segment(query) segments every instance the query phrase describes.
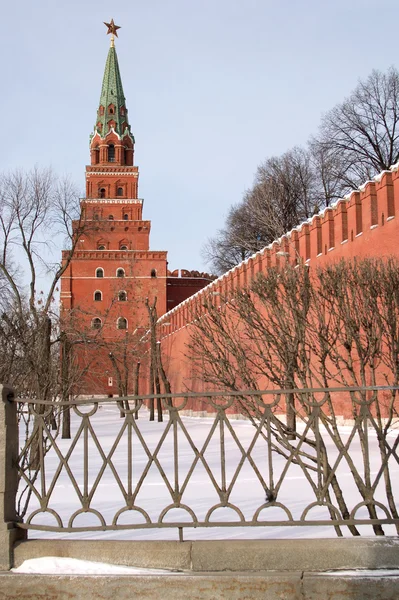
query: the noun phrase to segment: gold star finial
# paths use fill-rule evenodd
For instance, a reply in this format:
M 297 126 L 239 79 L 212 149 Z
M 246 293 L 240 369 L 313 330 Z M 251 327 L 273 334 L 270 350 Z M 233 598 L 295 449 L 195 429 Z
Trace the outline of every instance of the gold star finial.
M 117 30 L 121 28 L 120 26 L 115 25 L 114 21 L 115 20 L 111 19 L 110 23 L 104 22 L 104 23 L 108 29 L 107 34 L 111 34 L 111 47 L 115 46 L 114 45 L 114 36 L 118 37 Z

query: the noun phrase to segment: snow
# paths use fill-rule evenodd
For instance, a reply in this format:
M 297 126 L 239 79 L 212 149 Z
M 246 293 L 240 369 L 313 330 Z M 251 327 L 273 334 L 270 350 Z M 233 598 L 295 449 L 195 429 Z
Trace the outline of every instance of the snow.
M 72 575 L 163 575 L 179 575 L 183 574 L 182 572 L 154 569 L 147 569 L 134 567 L 130 567 L 63 557 L 42 557 L 24 561 L 18 568 L 11 569 L 12 572 L 19 574 Z M 360 569 L 356 570 L 328 571 L 321 575 L 339 577 L 360 577 L 364 578 L 399 577 L 399 569 Z
M 178 424 L 179 448 L 178 475 L 175 470 L 173 455 L 173 429 L 166 433 L 169 422 L 167 417 L 163 423 L 149 422 L 147 410 L 142 407 L 137 425 L 150 452 L 154 452 L 163 434 L 167 434 L 157 455 L 159 465 L 148 465 L 148 456 L 137 434 L 133 432 L 133 490 L 147 467 L 146 476 L 135 501 L 149 516 L 152 522 L 156 524 L 163 510 L 173 503 L 171 492 L 174 487 L 177 474 L 181 489 L 196 456 L 182 429 Z M 282 524 L 270 527 L 240 526 L 238 513 L 232 508 L 218 507 L 209 519 L 221 523 L 233 521 L 232 526 L 208 527 L 184 527 L 184 540 L 326 537 L 336 537 L 333 526 L 289 526 Z M 264 489 L 248 459 L 244 461 L 238 475 L 237 468 L 242 457 L 241 451 L 230 432 L 225 427 L 226 477 L 227 486 L 232 485 L 229 501 L 239 509 L 247 520 L 251 520 L 257 509 L 265 503 Z M 126 506 L 126 502 L 109 463 L 104 469 L 90 503 L 91 512 L 77 514 L 73 527 L 99 527 L 101 523 L 95 511 L 102 514 L 107 525 L 111 525 L 117 513 Z M 29 529 L 29 538 L 84 539 L 127 539 L 131 540 L 178 539 L 177 527 L 164 528 L 154 527 L 149 529 L 98 530 L 61 533 Z M 220 503 L 220 498 L 204 466 L 198 461 L 183 492 L 181 502 L 193 510 L 199 521 L 204 521 L 209 510 Z M 300 519 L 305 508 L 316 500 L 310 484 L 299 466 L 291 464 L 282 478 L 277 500 L 290 510 L 294 519 Z M 81 503 L 64 466 L 49 499 L 48 508 L 57 513 L 66 527 L 71 516 L 81 509 Z M 115 405 L 105 404 L 89 419 L 107 457 L 124 423 Z M 72 449 L 68 463 L 82 493 L 84 489 L 83 435 L 75 446 L 71 446 L 73 441 L 57 438 L 57 444 L 64 457 Z M 337 467 L 337 475 L 350 511 L 362 501 L 344 457 Z M 189 433 L 196 448 L 201 450 L 215 418 L 182 417 L 182 423 Z M 222 476 L 220 465 L 220 431 L 217 427 L 204 454 L 216 483 L 221 486 Z M 92 491 L 105 463 L 93 438 L 89 432 L 88 493 Z M 127 461 L 128 436 L 126 429 L 111 460 L 125 490 L 128 484 Z M 250 454 L 267 484 L 269 480 L 269 467 L 266 442 L 259 436 Z M 245 451 L 249 448 L 256 430 L 248 420 L 231 419 L 230 423 Z M 45 459 L 46 494 L 51 488 L 51 483 L 60 461 L 54 450 L 50 450 Z M 380 467 L 380 458 L 375 434 L 370 432 L 370 458 L 372 477 L 376 478 Z M 185 521 L 189 526 L 192 521 L 190 514 L 182 508 L 170 510 L 164 517 L 163 523 Z M 118 524 L 124 525 L 144 523 L 144 517 L 138 512 L 128 511 L 120 514 Z M 389 460 L 393 489 L 396 499 L 399 493 L 399 465 L 394 455 Z M 287 519 L 282 509 L 275 507 L 262 510 L 258 518 L 279 521 Z M 350 446 L 350 453 L 362 476 L 362 452 L 356 435 Z M 283 474 L 286 464 L 285 459 L 273 452 L 273 475 L 276 483 Z M 56 526 L 56 520 L 52 514 L 39 512 L 32 518 L 32 524 Z M 307 515 L 307 519 L 330 519 L 326 507 L 314 506 Z M 338 450 L 327 435 L 325 439 L 331 463 L 338 457 Z M 376 499 L 386 505 L 383 476 L 376 487 Z M 33 511 L 40 509 L 39 501 L 33 494 L 25 521 Z M 81 418 L 72 412 L 72 438 L 81 423 Z M 353 427 L 343 425 L 340 429 L 344 443 L 348 440 Z M 361 535 L 373 535 L 371 526 L 360 526 Z M 383 525 L 386 535 L 396 535 L 393 525 Z M 366 509 L 361 506 L 356 517 L 367 518 Z M 164 470 L 171 488 L 167 487 L 158 469 Z M 392 431 L 388 442 L 393 446 L 398 431 Z M 90 412 L 91 406 L 80 407 L 81 412 Z M 35 484 L 40 494 L 41 482 L 39 477 Z M 382 510 L 377 508 L 378 515 L 384 517 Z M 343 535 L 350 535 L 344 527 Z
M 356 570 L 351 570 L 331 571 L 323 572 L 322 574 L 327 576 L 344 577 L 349 577 L 351 578 L 356 577 L 369 578 L 377 577 L 375 578 L 390 577 L 399 577 L 399 569 L 360 569 Z
M 107 575 L 169 575 L 178 573 L 166 570 L 137 568 L 90 561 L 63 557 L 42 557 L 24 561 L 19 567 L 11 569 L 14 573 L 23 574 L 53 574 L 60 575 L 64 574 Z

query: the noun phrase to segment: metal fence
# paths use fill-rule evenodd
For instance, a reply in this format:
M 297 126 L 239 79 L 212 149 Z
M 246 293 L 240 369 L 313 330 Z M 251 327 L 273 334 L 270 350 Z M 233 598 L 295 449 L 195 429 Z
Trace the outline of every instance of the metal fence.
M 399 519 L 396 501 L 399 493 L 399 473 L 397 403 L 398 388 L 386 387 L 349 388 L 191 393 L 118 399 L 77 400 L 70 403 L 38 403 L 31 400 L 19 401 L 21 451 L 18 459 L 19 485 L 18 507 L 20 528 L 53 532 L 81 532 L 176 528 L 182 541 L 185 528 L 236 527 L 332 527 L 337 535 L 358 535 L 365 531 L 379 535 L 399 533 Z M 149 422 L 148 404 L 160 397 L 163 410 L 163 422 Z M 71 412 L 71 439 L 61 439 L 60 423 L 65 409 Z M 187 416 L 187 409 L 200 399 L 207 410 L 206 418 Z M 295 424 L 288 427 L 285 415 L 288 404 L 295 414 Z M 350 421 L 342 422 L 342 405 L 350 412 Z

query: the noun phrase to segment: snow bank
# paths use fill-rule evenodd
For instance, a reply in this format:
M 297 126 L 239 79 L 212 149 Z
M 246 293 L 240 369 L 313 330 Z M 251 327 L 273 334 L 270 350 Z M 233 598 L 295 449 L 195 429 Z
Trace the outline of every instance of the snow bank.
M 20 567 L 11 569 L 14 573 L 25 574 L 34 574 L 59 575 L 63 574 L 90 575 L 146 575 L 151 574 L 155 575 L 172 574 L 172 572 L 167 570 L 147 569 L 123 566 L 63 557 L 43 557 L 24 561 Z

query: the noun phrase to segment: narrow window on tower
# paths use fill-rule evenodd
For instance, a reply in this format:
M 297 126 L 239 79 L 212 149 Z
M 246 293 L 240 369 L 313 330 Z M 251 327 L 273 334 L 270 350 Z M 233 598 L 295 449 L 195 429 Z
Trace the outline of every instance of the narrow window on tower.
M 123 278 L 125 276 L 125 272 L 123 268 L 118 268 L 116 272 L 116 276 L 119 278 Z
M 108 147 L 108 162 L 115 162 L 115 146 L 112 144 L 111 143 Z
M 109 215 L 108 218 L 108 220 L 114 220 L 114 216 L 113 215 Z
M 117 328 L 121 330 L 126 330 L 127 328 L 127 319 L 123 318 L 125 317 L 119 317 L 117 323 Z
M 151 272 L 151 278 L 156 278 L 157 274 L 156 269 L 152 269 Z
M 102 301 L 102 292 L 100 291 L 96 291 L 94 294 L 94 301 Z
M 128 220 L 129 218 L 129 216 L 126 212 L 123 216 L 123 220 Z
M 102 325 L 102 322 L 100 318 L 94 318 L 92 321 L 92 329 L 100 329 Z
M 117 190 L 117 196 L 122 196 L 124 195 L 123 190 L 123 188 L 122 187 L 118 187 Z
M 101 268 L 97 268 L 96 271 L 96 277 L 99 278 L 103 278 L 104 276 L 104 270 Z
M 93 160 L 94 164 L 98 164 L 99 162 L 99 147 L 97 146 L 96 145 L 93 149 Z
M 120 250 L 126 250 L 129 248 L 125 245 L 121 245 L 120 248 Z
M 99 193 L 99 197 L 101 198 L 105 198 L 105 194 L 106 192 L 105 188 L 100 188 Z
M 127 301 L 127 295 L 126 291 L 122 290 L 120 290 L 118 295 L 118 299 L 120 302 L 124 302 Z

